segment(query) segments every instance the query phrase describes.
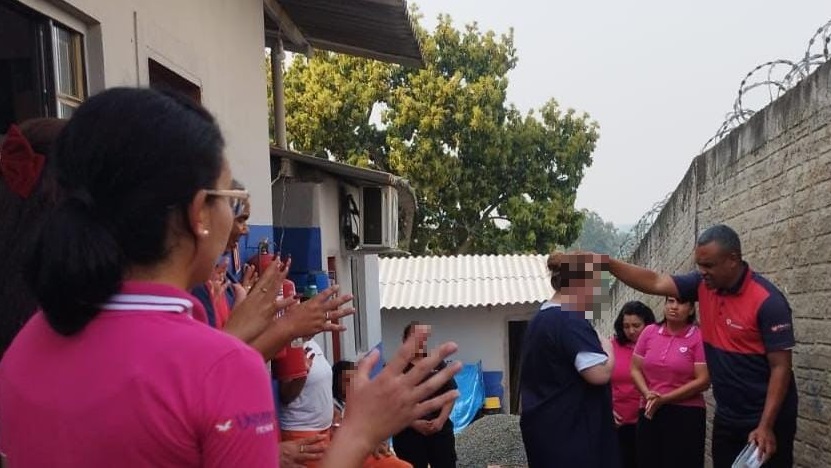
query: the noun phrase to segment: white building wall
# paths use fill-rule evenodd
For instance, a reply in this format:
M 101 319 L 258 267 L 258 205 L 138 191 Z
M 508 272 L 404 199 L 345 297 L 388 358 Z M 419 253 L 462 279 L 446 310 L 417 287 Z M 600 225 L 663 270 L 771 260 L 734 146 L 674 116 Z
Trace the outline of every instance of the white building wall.
M 45 0 L 20 0 L 24 4 L 85 34 L 87 57 L 88 80 L 91 94 L 116 86 L 148 86 L 148 59 L 153 59 L 201 88 L 203 104 L 216 116 L 223 130 L 227 144 L 226 153 L 235 176 L 246 185 L 253 198 L 251 223 L 255 225 L 272 225 L 266 83 L 264 67 L 264 36 L 262 0 L 76 0 L 53 1 Z
M 525 304 L 504 306 L 438 309 L 383 310 L 381 316 L 384 352 L 384 358 L 388 360 L 399 346 L 405 326 L 412 321 L 418 321 L 432 326 L 432 334 L 427 346 L 431 348 L 446 341 L 452 341 L 458 344 L 459 350 L 451 359 L 471 363 L 481 360 L 483 371 L 502 371 L 506 380 L 508 373 L 508 320 L 527 320 L 536 312 L 538 305 Z M 503 380 L 503 387 L 508 383 Z
M 377 255 L 366 255 L 363 257 L 364 265 L 363 277 L 364 311 L 366 318 L 367 330 L 367 346 L 373 347 L 382 342 L 383 335 L 380 302 L 380 290 L 379 259 Z
M 502 372 L 502 388 L 504 392 L 503 404 L 506 412 L 510 406 L 511 397 L 508 331 L 508 322 L 515 320 L 530 320 L 537 311 L 539 304 L 437 309 L 383 310 L 381 314 L 384 354 L 384 359 L 389 360 L 400 346 L 404 327 L 412 321 L 418 321 L 432 326 L 432 334 L 428 342 L 428 349 L 449 340 L 457 343 L 459 350 L 449 359 L 462 361 L 466 364 L 471 364 L 481 360 L 483 372 L 494 371 Z
M 319 268 L 323 271 L 327 271 L 327 258 L 331 256 L 335 257 L 336 261 L 337 280 L 342 294 L 352 293 L 354 288 L 347 259 L 343 253 L 343 249 L 340 231 L 338 179 L 327 175 L 320 186 L 320 193 L 321 201 L 318 208 L 317 219 L 321 232 L 321 242 L 322 264 Z M 350 340 L 353 327 L 352 318 L 347 318 L 342 321 L 348 328 L 347 332 L 341 333 L 341 347 L 344 352 L 354 349 L 354 340 Z M 325 338 L 327 345 L 326 351 L 329 359 L 333 360 L 333 344 L 331 334 L 327 334 Z M 351 302 L 345 306 L 352 306 Z
M 357 189 L 332 176 L 325 176 L 320 186 L 320 200 L 317 220 L 321 230 L 323 270 L 326 270 L 326 260 L 330 255 L 335 257 L 339 283 L 342 292 L 360 296 L 362 328 L 361 332 L 364 336 L 365 345 L 358 344 L 356 337 L 356 320 L 352 317 L 345 318 L 344 323 L 349 330 L 341 334 L 343 359 L 354 360 L 358 354 L 366 351 L 381 342 L 380 293 L 378 255 L 356 254 L 345 249 L 341 231 L 340 218 L 341 188 L 355 196 L 359 195 Z M 354 278 L 350 262 L 357 262 L 357 271 L 359 278 Z M 353 302 L 346 306 L 357 306 Z M 331 343 L 331 339 L 327 339 L 327 343 Z

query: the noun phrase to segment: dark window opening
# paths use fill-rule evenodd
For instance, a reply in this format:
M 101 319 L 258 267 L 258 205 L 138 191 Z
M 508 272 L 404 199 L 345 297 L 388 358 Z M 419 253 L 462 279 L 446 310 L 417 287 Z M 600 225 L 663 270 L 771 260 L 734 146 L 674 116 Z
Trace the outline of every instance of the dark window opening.
M 168 68 L 149 58 L 148 64 L 149 76 L 149 81 L 151 88 L 176 91 L 189 97 L 197 103 L 201 103 L 201 88 Z
M 509 341 L 509 375 L 510 397 L 510 414 L 519 414 L 520 400 L 520 393 L 519 391 L 521 360 L 524 336 L 528 325 L 528 321 L 508 321 Z
M 383 245 L 383 200 L 382 189 L 379 187 L 363 187 L 363 235 L 362 239 L 364 244 L 369 245 Z

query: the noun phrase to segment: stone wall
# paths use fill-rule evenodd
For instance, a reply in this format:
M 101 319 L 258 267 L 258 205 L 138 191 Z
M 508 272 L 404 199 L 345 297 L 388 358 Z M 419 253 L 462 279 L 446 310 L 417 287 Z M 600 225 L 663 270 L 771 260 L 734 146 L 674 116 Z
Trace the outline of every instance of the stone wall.
M 792 306 L 798 343 L 794 353 L 794 365 L 800 397 L 800 413 L 796 449 L 796 467 L 831 466 L 831 63 L 828 63 L 733 132 L 716 146 L 695 158 L 682 181 L 633 255 L 632 263 L 671 273 L 688 271 L 694 268 L 692 253 L 696 235 L 711 224 L 726 223 L 738 231 L 742 239 L 744 256 L 755 270 L 767 277 L 784 292 Z M 626 301 L 639 298 L 661 315 L 663 298 L 646 297 L 617 281 L 612 288 L 612 312 L 616 311 Z M 598 325 L 606 333 L 611 331 L 609 316 Z

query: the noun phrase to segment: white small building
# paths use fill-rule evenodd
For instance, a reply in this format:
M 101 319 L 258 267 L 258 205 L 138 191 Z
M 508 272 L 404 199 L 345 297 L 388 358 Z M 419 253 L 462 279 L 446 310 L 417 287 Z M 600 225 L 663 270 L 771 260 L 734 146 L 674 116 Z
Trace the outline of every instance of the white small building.
M 498 396 L 499 390 L 493 388 L 497 382 L 503 390 L 502 410 L 516 413 L 517 392 L 522 344 L 527 323 L 535 314 L 542 303 L 553 295 L 544 255 L 465 255 L 457 256 L 381 258 L 379 262 L 380 269 L 381 317 L 384 350 L 395 350 L 401 341 L 404 327 L 413 320 L 432 325 L 431 346 L 446 341 L 455 341 L 460 348 L 453 358 L 468 363 L 481 362 L 485 378 L 486 393 Z

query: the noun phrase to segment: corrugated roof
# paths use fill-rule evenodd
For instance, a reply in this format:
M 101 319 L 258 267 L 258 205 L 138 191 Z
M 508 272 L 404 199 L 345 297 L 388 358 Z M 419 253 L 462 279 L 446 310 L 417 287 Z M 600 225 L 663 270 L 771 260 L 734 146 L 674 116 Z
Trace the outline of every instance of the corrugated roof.
M 443 256 L 384 258 L 379 259 L 381 309 L 406 309 L 485 306 L 492 305 L 527 304 L 542 302 L 552 295 L 545 255 L 464 255 L 460 256 Z
M 419 68 L 424 67 L 421 45 L 416 35 L 406 1 L 401 0 L 277 0 L 292 21 L 301 31 L 306 41 L 314 48 L 331 51 Z M 282 37 L 287 50 L 306 53 L 296 48 L 299 44 L 293 44 L 290 37 Z M 273 21 L 266 14 L 266 28 L 273 28 Z

